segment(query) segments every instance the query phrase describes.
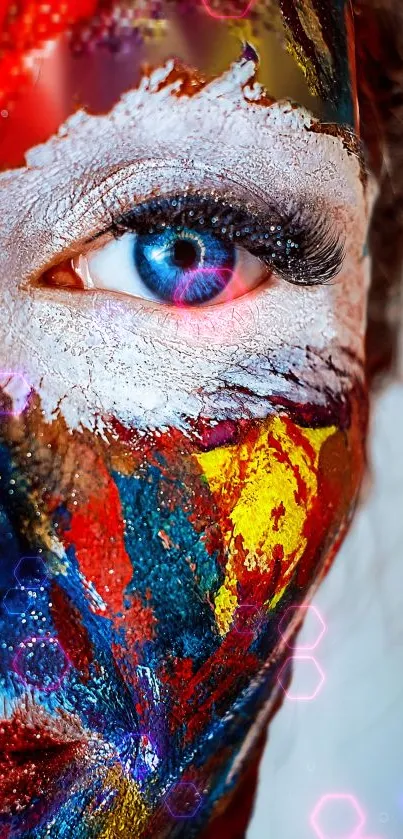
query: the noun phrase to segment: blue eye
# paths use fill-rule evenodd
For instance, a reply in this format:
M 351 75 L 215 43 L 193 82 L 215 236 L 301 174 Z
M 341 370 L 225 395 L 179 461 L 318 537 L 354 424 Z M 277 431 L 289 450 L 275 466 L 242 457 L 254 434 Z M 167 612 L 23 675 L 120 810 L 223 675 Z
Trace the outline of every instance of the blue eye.
M 317 217 L 305 216 L 299 207 L 288 207 L 286 215 L 268 204 L 266 214 L 235 201 L 221 201 L 218 195 L 186 194 L 159 196 L 138 204 L 112 221 L 110 227 L 93 238 L 94 246 L 45 272 L 40 281 L 45 285 L 87 290 L 96 289 L 121 293 L 143 300 L 180 307 L 205 306 L 227 303 L 250 292 L 270 280 L 271 286 L 283 281 L 303 286 L 323 284 L 331 281 L 341 269 L 344 257 L 344 242 L 321 214 Z
M 195 305 L 204 303 L 217 297 L 225 288 L 232 279 L 237 256 L 235 246 L 225 243 L 210 232 L 198 231 L 188 228 L 167 228 L 161 232 L 136 236 L 133 249 L 133 256 L 136 269 L 144 285 L 161 300 L 178 305 Z
M 268 276 L 268 270 L 259 259 L 243 248 L 222 240 L 213 231 L 196 229 L 186 226 L 168 226 L 152 232 L 128 233 L 111 240 L 105 245 L 89 251 L 72 260 L 73 276 L 87 289 L 102 289 L 124 293 L 138 298 L 180 307 L 193 307 L 227 302 L 245 294 L 260 284 L 263 278 Z M 66 272 L 62 272 L 60 279 L 65 283 Z

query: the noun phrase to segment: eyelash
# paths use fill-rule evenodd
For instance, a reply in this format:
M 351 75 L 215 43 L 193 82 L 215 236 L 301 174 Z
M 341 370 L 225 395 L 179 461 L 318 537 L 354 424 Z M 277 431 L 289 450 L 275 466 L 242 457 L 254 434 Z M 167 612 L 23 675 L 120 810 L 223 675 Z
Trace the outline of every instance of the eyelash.
M 286 218 L 273 208 L 264 217 L 233 202 L 226 202 L 212 195 L 188 194 L 178 194 L 164 198 L 156 198 L 137 205 L 128 212 L 114 219 L 108 232 L 117 238 L 130 231 L 139 234 L 160 232 L 166 227 L 208 229 L 225 242 L 244 248 L 264 262 L 269 269 L 288 282 L 306 286 L 311 286 L 329 283 L 339 273 L 344 257 L 344 245 L 339 236 L 333 232 L 328 221 L 303 213 L 296 208 L 289 211 Z

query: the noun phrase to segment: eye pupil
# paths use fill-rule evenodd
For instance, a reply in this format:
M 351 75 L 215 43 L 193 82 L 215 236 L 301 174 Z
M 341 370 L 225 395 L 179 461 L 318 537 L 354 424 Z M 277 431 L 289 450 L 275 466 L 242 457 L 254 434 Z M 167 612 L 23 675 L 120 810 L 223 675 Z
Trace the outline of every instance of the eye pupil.
M 174 265 L 184 270 L 188 270 L 196 267 L 200 259 L 201 254 L 201 250 L 194 241 L 186 240 L 188 239 L 177 239 L 173 244 L 172 251 L 173 261 Z

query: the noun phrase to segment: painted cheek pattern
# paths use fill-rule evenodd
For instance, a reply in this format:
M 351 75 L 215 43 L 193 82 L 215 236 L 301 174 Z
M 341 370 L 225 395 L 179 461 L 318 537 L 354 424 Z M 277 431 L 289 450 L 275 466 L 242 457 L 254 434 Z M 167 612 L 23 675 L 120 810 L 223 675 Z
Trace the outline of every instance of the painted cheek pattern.
M 247 722 L 273 691 L 282 658 L 285 613 L 291 616 L 290 604 L 299 604 L 326 570 L 351 515 L 363 465 L 362 394 L 351 393 L 343 418 L 323 421 L 311 410 L 309 419 L 280 410 L 264 420 L 199 424 L 189 436 L 173 429 L 140 436 L 113 422 L 106 441 L 85 433 L 69 433 L 61 420 L 45 425 L 34 408 L 26 414 L 24 429 L 13 419 L 1 449 L 3 540 L 2 578 L 0 683 L 5 706 L 1 726 L 0 792 L 5 836 L 62 839 L 67 824 L 75 837 L 109 839 L 135 829 L 138 836 L 182 836 L 184 817 L 199 829 L 226 790 L 226 778 L 249 726 Z M 183 790 L 198 806 L 183 803 Z

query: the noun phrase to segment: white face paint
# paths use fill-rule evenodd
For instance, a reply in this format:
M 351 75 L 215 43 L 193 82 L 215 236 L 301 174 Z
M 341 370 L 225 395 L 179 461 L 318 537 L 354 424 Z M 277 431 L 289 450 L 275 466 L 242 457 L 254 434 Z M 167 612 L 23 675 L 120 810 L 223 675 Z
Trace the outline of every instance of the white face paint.
M 0 275 L 3 315 L 0 366 L 22 374 L 39 396 L 47 420 L 61 413 L 70 427 L 102 428 L 108 414 L 142 430 L 173 425 L 182 428 L 201 414 L 217 419 L 261 416 L 270 412 L 269 397 L 278 396 L 325 405 L 327 390 L 339 395 L 361 371 L 369 261 L 363 255 L 369 210 L 357 157 L 344 146 L 342 137 L 312 130 L 312 120 L 307 112 L 288 103 L 266 104 L 259 86 L 253 83 L 255 63 L 243 60 L 191 97 L 181 94 L 181 77 L 170 83 L 173 64 L 169 62 L 125 95 L 107 116 L 92 116 L 80 111 L 61 127 L 57 136 L 28 153 L 26 167 L 0 175 Z M 261 213 L 274 199 L 284 207 L 294 202 L 318 212 L 345 243 L 345 256 L 340 273 L 331 284 L 308 288 L 274 278 L 242 297 L 213 306 L 184 309 L 103 290 L 76 292 L 38 287 L 37 280 L 49 267 L 88 250 L 88 239 L 102 233 L 117 216 L 150 197 L 199 189 L 253 204 Z

